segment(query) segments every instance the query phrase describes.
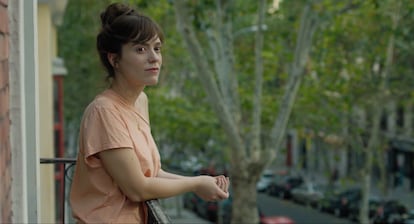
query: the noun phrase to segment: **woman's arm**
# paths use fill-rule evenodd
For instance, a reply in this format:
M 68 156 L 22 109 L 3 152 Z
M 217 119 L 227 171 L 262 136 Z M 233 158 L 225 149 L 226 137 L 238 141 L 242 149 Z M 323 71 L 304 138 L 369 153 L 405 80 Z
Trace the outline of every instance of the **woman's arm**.
M 208 176 L 186 177 L 178 175 L 170 174 L 166 172 L 161 172 L 161 176 L 165 175 L 168 177 L 180 177 L 180 178 L 152 177 L 145 177 L 142 172 L 137 172 L 140 168 L 140 163 L 132 149 L 128 148 L 107 150 L 99 153 L 99 157 L 100 157 L 106 170 L 127 197 L 133 201 L 144 201 L 150 199 L 172 197 L 187 192 L 193 192 L 195 193 L 205 200 L 212 201 L 228 198 L 228 193 L 223 191 L 217 184 L 216 178 Z
M 165 171 L 162 169 L 160 169 L 158 173 L 157 177 L 171 179 L 175 179 L 190 178 L 187 176 L 185 176 L 172 173 Z
M 220 176 L 214 176 L 215 180 L 216 178 L 216 183 L 224 192 L 228 192 L 228 188 L 230 184 L 229 182 L 229 178 L 222 175 L 218 175 Z M 180 175 L 164 171 L 165 170 L 160 169 L 159 173 L 158 173 L 157 177 L 163 178 L 174 179 L 191 178 L 191 177 Z

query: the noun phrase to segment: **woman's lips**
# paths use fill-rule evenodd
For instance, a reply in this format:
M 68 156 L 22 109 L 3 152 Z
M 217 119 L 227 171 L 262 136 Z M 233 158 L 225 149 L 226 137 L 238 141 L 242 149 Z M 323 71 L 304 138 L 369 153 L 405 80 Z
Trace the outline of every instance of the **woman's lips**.
M 151 69 L 146 69 L 145 71 L 150 73 L 153 74 L 158 74 L 159 72 L 159 68 L 149 68 Z

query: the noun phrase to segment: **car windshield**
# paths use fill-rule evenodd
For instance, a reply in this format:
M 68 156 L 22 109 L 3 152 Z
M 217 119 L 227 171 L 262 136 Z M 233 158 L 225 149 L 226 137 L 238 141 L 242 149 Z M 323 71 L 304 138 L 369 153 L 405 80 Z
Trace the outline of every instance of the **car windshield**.
M 270 178 L 274 177 L 274 174 L 263 174 L 262 177 L 265 178 Z

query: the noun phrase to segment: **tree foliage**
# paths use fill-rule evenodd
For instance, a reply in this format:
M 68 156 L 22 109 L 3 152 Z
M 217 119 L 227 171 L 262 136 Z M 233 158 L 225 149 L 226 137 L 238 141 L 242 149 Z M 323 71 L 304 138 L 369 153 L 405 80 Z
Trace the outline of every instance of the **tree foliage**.
M 227 162 L 242 169 L 236 171 L 252 188 L 261 169 L 272 160 L 254 160 L 262 156 L 268 159 L 273 157 L 254 149 L 274 149 L 281 146 L 281 142 L 268 140 L 280 132 L 283 138 L 285 125 L 274 127 L 280 111 L 286 110 L 286 104 L 282 104 L 284 95 L 293 75 L 303 72 L 303 78 L 289 123 L 289 128 L 312 129 L 317 133 L 334 134 L 346 138 L 343 125 L 349 125 L 348 134 L 356 136 L 366 135 L 370 128 L 361 128 L 350 121 L 354 118 L 353 110 L 357 107 L 372 111 L 380 100 L 385 103 L 392 99 L 401 104 L 413 103 L 414 92 L 411 86 L 414 81 L 413 51 L 414 3 L 408 0 L 368 0 L 337 1 L 323 0 L 281 1 L 278 11 L 266 12 L 262 22 L 267 27 L 257 34 L 259 2 L 255 0 L 233 1 L 185 1 L 191 26 L 203 52 L 198 58 L 185 48 L 186 41 L 176 26 L 175 1 L 124 0 L 156 20 L 165 31 L 166 41 L 163 50 L 164 61 L 159 85 L 145 89 L 150 101 L 150 113 L 153 133 L 161 150 L 170 156 L 202 153 L 206 158 L 226 156 Z M 59 44 L 60 54 L 65 60 L 69 73 L 65 80 L 65 117 L 67 123 L 78 123 L 84 109 L 97 93 L 107 86 L 104 80 L 105 75 L 99 63 L 95 48 L 95 38 L 100 26 L 99 14 L 110 1 L 69 0 L 63 25 L 59 31 Z M 309 49 L 309 59 L 305 62 L 302 70 L 294 67 L 303 59 L 294 52 L 300 38 L 301 18 L 307 5 L 318 26 Z M 256 79 L 259 70 L 257 58 L 262 60 L 262 88 L 259 143 L 255 148 L 254 129 L 255 117 L 251 114 L 258 108 L 255 103 Z M 216 104 L 211 103 L 210 89 L 202 87 L 207 81 L 206 75 L 215 75 L 211 83 L 221 91 Z M 391 36 L 394 36 L 393 66 L 387 67 L 387 50 Z M 263 35 L 263 44 L 259 55 L 257 54 L 258 35 Z M 396 9 L 400 18 L 397 26 L 392 24 Z M 227 123 L 239 125 L 237 130 L 223 128 Z M 222 101 L 233 106 L 225 110 L 218 106 Z M 348 144 L 355 146 L 355 138 L 347 138 Z M 266 10 L 271 8 L 270 1 L 264 1 Z M 200 63 L 206 62 L 205 70 L 200 70 Z M 386 87 L 387 95 L 383 93 L 382 82 Z M 373 124 L 371 113 L 367 123 Z M 262 164 L 253 167 L 253 161 Z M 223 85 L 233 82 L 234 86 Z M 388 99 L 378 99 L 385 95 Z M 219 117 L 227 113 L 225 119 Z M 386 79 L 382 78 L 384 74 L 388 74 Z M 245 162 L 250 165 L 240 166 Z
M 151 16 L 162 27 L 166 37 L 166 42 L 163 47 L 163 64 L 159 84 L 154 87 L 148 87 L 146 91 L 150 102 L 149 107 L 153 133 L 162 154 L 165 147 L 169 156 L 175 156 L 172 154 L 204 154 L 209 157 L 214 154 L 218 157 L 226 157 L 220 150 L 223 141 L 217 120 L 207 105 L 206 107 L 205 93 L 200 88 L 190 62 L 191 58 L 185 51 L 175 27 L 175 20 L 170 3 L 164 1 L 124 0 L 123 2 L 135 6 L 141 13 Z M 96 48 L 95 38 L 101 26 L 99 15 L 112 0 L 95 1 L 75 0 L 69 0 L 65 14 L 64 23 L 59 29 L 59 53 L 65 60 L 68 74 L 65 78 L 64 89 L 64 109 L 67 132 L 67 136 L 77 136 L 78 125 L 84 110 L 89 103 L 99 92 L 108 87 L 108 83 L 105 81 L 106 73 L 100 63 Z M 75 142 L 68 145 L 76 145 L 76 138 L 68 138 Z M 77 149 L 69 149 L 73 152 Z

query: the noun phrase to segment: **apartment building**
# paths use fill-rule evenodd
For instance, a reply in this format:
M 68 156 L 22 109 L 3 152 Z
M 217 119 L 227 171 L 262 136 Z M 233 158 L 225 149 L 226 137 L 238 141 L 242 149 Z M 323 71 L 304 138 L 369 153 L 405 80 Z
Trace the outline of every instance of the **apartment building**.
M 40 164 L 40 158 L 47 157 L 55 157 L 54 130 L 54 75 L 61 75 L 65 72 L 64 65 L 55 61 L 62 61 L 58 58 L 57 39 L 57 28 L 61 22 L 66 5 L 66 0 L 0 0 L 0 223 L 56 223 L 59 213 L 50 211 L 56 211 L 55 188 L 55 166 Z M 57 72 L 61 74 L 53 74 Z

